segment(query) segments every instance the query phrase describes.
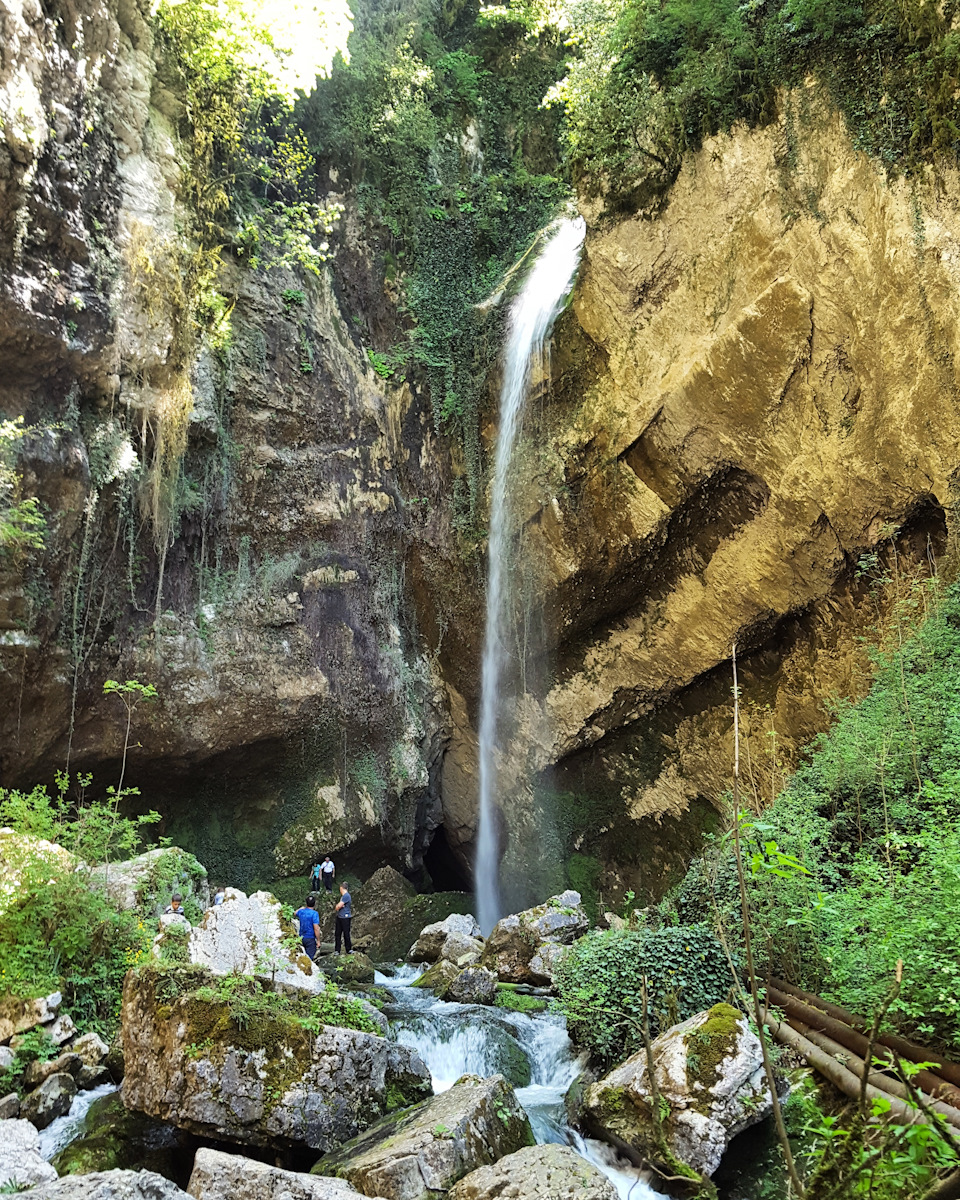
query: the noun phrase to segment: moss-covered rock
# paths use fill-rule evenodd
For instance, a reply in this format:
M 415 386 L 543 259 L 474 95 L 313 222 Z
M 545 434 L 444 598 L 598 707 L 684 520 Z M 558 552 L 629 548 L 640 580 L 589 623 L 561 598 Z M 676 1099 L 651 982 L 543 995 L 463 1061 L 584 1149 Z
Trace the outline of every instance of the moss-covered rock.
M 173 1179 L 177 1159 L 195 1145 L 195 1140 L 186 1132 L 158 1122 L 126 1108 L 117 1092 L 94 1101 L 88 1111 L 79 1137 L 59 1152 L 52 1161 L 59 1175 L 82 1174 L 118 1169 L 146 1169 Z
M 543 904 L 504 918 L 496 924 L 486 942 L 482 958 L 482 965 L 494 971 L 502 982 L 551 986 L 557 962 L 567 946 L 589 929 L 589 922 L 578 892 L 568 891 L 552 897 Z
M 300 1144 L 324 1151 L 357 1134 L 388 1110 L 388 1094 L 418 1100 L 429 1088 L 429 1074 L 414 1051 L 383 1039 L 360 1002 L 340 996 L 332 986 L 319 996 L 292 989 L 279 995 L 257 981 L 234 976 L 222 979 L 196 966 L 173 971 L 151 967 L 129 972 L 124 985 L 122 1029 L 126 1066 L 123 1095 L 125 1105 L 197 1134 L 246 1144 L 284 1148 Z
M 413 986 L 428 989 L 433 989 L 437 994 L 442 999 L 447 989 L 460 972 L 456 966 L 447 960 L 440 960 L 431 966 L 414 982 Z
M 716 1170 L 725 1149 L 735 1135 L 766 1117 L 772 1105 L 763 1070 L 760 1045 L 742 1013 L 725 1004 L 719 1004 L 662 1033 L 652 1044 L 657 1086 L 664 1110 L 656 1111 L 647 1070 L 646 1052 L 642 1050 L 585 1090 L 584 1123 L 600 1135 L 627 1144 L 643 1156 L 675 1167 L 665 1156 L 671 1154 L 697 1172 L 709 1176 Z
M 343 1177 L 363 1194 L 401 1197 L 405 1200 L 433 1200 L 470 1172 L 534 1143 L 531 1127 L 509 1084 L 499 1074 L 483 1080 L 475 1076 L 464 1076 L 451 1089 L 415 1107 L 382 1120 L 365 1133 L 320 1160 L 313 1169 L 314 1173 Z

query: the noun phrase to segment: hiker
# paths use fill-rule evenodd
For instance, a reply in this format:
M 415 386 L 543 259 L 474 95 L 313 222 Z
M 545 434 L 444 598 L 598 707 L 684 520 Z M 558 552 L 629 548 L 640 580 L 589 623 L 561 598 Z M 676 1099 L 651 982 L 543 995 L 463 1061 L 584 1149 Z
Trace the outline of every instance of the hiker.
M 224 901 L 225 897 L 225 889 L 223 885 L 220 885 L 216 890 L 213 899 L 213 906 L 221 905 Z
M 335 937 L 335 949 L 337 954 L 341 953 L 341 941 L 343 941 L 347 955 L 352 953 L 352 945 L 350 929 L 352 914 L 352 898 L 345 883 L 340 883 L 340 900 L 335 907 L 336 916 Z
M 174 893 L 171 899 L 171 902 L 164 910 L 163 916 L 172 916 L 177 917 L 181 921 L 188 924 L 185 914 L 182 909 L 182 896 L 178 893 Z
M 311 872 L 309 884 L 311 891 L 319 891 L 321 874 L 321 864 L 318 863 L 313 865 Z
M 302 943 L 305 952 L 312 961 L 315 959 L 320 935 L 319 914 L 315 908 L 315 896 L 311 894 L 306 899 L 303 906 L 294 913 L 299 922 L 299 930 Z
M 333 881 L 335 877 L 335 865 L 328 855 L 324 857 L 320 868 L 322 875 L 325 889 L 328 893 L 332 892 Z

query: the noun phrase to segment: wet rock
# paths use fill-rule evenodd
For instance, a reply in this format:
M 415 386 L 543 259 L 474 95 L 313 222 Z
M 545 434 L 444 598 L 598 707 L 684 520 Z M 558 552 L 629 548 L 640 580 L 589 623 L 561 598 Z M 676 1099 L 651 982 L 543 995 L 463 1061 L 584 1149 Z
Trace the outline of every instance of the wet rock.
M 36 1089 L 28 1094 L 21 1102 L 21 1115 L 30 1121 L 39 1129 L 44 1129 L 54 1120 L 68 1112 L 77 1093 L 77 1084 L 71 1075 L 66 1073 L 57 1073 L 50 1076 Z
M 188 1187 L 189 1194 L 197 1200 L 234 1200 L 241 1196 L 246 1200 L 351 1200 L 361 1195 L 351 1185 L 343 1180 L 284 1170 L 238 1155 L 233 1155 L 202 1147 L 197 1151 Z
M 475 1076 L 464 1076 L 451 1089 L 409 1110 L 380 1121 L 367 1132 L 328 1155 L 313 1168 L 315 1173 L 342 1176 L 365 1195 L 383 1196 L 390 1200 L 431 1200 L 472 1171 L 532 1143 L 533 1139 L 528 1119 L 520 1107 L 512 1088 L 501 1075 L 482 1080 Z
M 79 1055 L 85 1066 L 96 1066 L 102 1063 L 109 1053 L 109 1048 L 106 1042 L 95 1032 L 91 1031 L 76 1038 L 70 1047 L 71 1051 Z
M 104 1066 L 82 1066 L 76 1077 L 79 1090 L 89 1090 L 111 1081 L 112 1077 L 108 1068 Z
M 0 1120 L 10 1120 L 19 1116 L 20 1108 L 20 1099 L 18 1093 L 14 1092 L 0 1098 Z
M 764 1075 L 760 1043 L 742 1014 L 726 1004 L 719 1004 L 662 1033 L 653 1042 L 654 1067 L 661 1098 L 670 1107 L 662 1127 L 672 1152 L 695 1169 L 708 1176 L 715 1171 L 727 1146 L 738 1133 L 762 1120 L 771 1111 L 772 1103 Z M 634 1055 L 585 1091 L 584 1119 L 589 1127 L 608 1139 L 627 1144 L 643 1157 L 656 1157 L 655 1128 L 645 1051 Z
M 441 958 L 451 962 L 461 969 L 479 962 L 483 949 L 483 943 L 481 939 L 471 937 L 455 931 L 446 938 L 440 953 Z
M 55 1169 L 43 1159 L 40 1153 L 39 1132 L 29 1120 L 9 1119 L 0 1122 L 0 1183 L 11 1182 L 27 1186 L 43 1183 L 58 1178 Z
M 442 921 L 431 924 L 423 928 L 408 953 L 409 960 L 413 962 L 435 962 L 441 957 L 444 945 L 450 935 L 457 934 L 474 939 L 481 938 L 481 932 L 475 918 L 470 914 L 452 913 Z
M 617 1191 L 610 1181 L 594 1166 L 568 1146 L 549 1144 L 527 1147 L 507 1156 L 495 1163 L 472 1172 L 454 1185 L 447 1194 L 448 1200 L 593 1200 L 617 1200 Z
M 319 971 L 345 985 L 372 986 L 375 980 L 375 967 L 370 958 L 362 952 L 355 952 L 349 955 L 330 955 L 317 963 Z
M 373 1033 L 330 1025 L 311 1031 L 286 1009 L 267 1010 L 241 1027 L 233 1021 L 227 1000 L 208 997 L 216 978 L 208 975 L 202 997 L 198 989 L 206 980 L 193 969 L 185 981 L 190 985 L 170 999 L 170 974 L 148 967 L 129 973 L 125 981 L 121 1016 L 126 1065 L 122 1099 L 128 1106 L 205 1137 L 283 1149 L 302 1143 L 323 1152 L 351 1137 L 378 1119 L 390 1106 L 417 1102 L 429 1087 L 429 1074 L 415 1052 Z
M 153 1172 L 118 1169 L 81 1175 L 69 1175 L 53 1182 L 43 1184 L 31 1192 L 32 1200 L 188 1200 L 188 1195 L 168 1179 Z
M 506 917 L 497 923 L 486 941 L 481 961 L 483 965 L 495 971 L 501 981 L 543 986 L 552 984 L 554 968 L 564 946 L 569 945 L 589 929 L 589 920 L 576 891 L 566 891 L 550 898 L 546 903 Z
M 413 986 L 423 988 L 435 990 L 438 996 L 442 998 L 447 988 L 460 973 L 458 968 L 447 960 L 440 960 L 431 966 L 414 982 Z
M 488 1005 L 493 1004 L 496 995 L 497 977 L 491 970 L 477 966 L 471 966 L 461 971 L 447 987 L 443 998 L 450 1001 L 467 1004 L 479 1004 Z
M 7 1042 L 16 1034 L 25 1032 L 39 1025 L 54 1021 L 56 1012 L 62 1001 L 61 993 L 55 992 L 47 996 L 33 999 L 22 999 L 18 997 L 7 996 L 0 1000 L 0 1041 Z
M 113 1092 L 94 1101 L 86 1113 L 78 1136 L 54 1156 L 52 1163 L 59 1175 L 77 1174 L 82 1175 L 118 1169 L 144 1169 L 169 1177 L 176 1174 L 175 1169 L 194 1149 L 194 1140 L 190 1134 L 126 1109 L 118 1092 Z

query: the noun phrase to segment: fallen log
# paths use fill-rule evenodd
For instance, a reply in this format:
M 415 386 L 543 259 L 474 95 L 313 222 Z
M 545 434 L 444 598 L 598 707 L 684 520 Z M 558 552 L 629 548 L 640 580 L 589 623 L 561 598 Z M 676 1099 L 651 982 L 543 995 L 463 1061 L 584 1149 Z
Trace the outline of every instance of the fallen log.
M 764 1023 L 776 1041 L 795 1050 L 815 1069 L 837 1087 L 842 1093 L 855 1100 L 860 1099 L 861 1081 L 855 1073 L 786 1024 L 778 1020 L 768 1012 L 764 1018 Z M 906 1125 L 931 1122 L 920 1110 L 909 1106 L 901 1100 L 867 1082 L 866 1093 L 868 1099 L 879 1098 L 889 1103 L 889 1116 Z
M 869 1038 L 837 1019 L 781 991 L 771 983 L 767 988 L 769 1001 L 781 1008 L 789 1016 L 797 1019 L 809 1028 L 825 1034 L 864 1059 L 869 1051 Z M 930 1070 L 920 1070 L 912 1078 L 917 1088 L 953 1107 L 960 1109 L 960 1090 Z M 893 1049 L 874 1043 L 873 1057 L 893 1062 Z
M 816 1046 L 833 1057 L 841 1056 L 846 1060 L 843 1064 L 861 1080 L 865 1069 L 864 1059 L 820 1032 L 810 1029 L 792 1018 L 787 1022 L 790 1027 Z M 871 1070 L 867 1081 L 879 1090 L 906 1102 L 910 1101 L 910 1094 L 905 1085 L 898 1079 L 887 1076 L 875 1070 Z M 960 1110 L 926 1095 L 921 1097 L 929 1109 L 944 1117 L 950 1124 L 960 1130 Z
M 914 1063 L 936 1062 L 936 1066 L 930 1071 L 960 1089 L 960 1064 L 949 1061 L 929 1048 L 921 1046 L 895 1034 L 881 1034 L 877 1040 L 878 1044 L 888 1047 L 902 1058 Z M 862 1018 L 828 1001 L 774 978 L 770 981 L 772 986 L 781 992 L 818 1009 L 860 1032 L 869 1031 L 868 1023 Z

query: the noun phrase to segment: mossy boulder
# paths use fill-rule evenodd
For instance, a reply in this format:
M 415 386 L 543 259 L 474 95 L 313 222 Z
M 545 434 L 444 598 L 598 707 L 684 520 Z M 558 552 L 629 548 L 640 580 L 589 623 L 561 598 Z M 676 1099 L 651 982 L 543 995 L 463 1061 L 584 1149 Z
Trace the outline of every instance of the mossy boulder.
M 481 961 L 482 965 L 495 972 L 501 982 L 551 986 L 556 966 L 566 947 L 589 930 L 589 920 L 576 891 L 566 891 L 533 908 L 505 917 L 496 924 L 486 941 Z
M 118 1093 L 112 1093 L 94 1102 L 85 1116 L 80 1136 L 60 1151 L 52 1161 L 59 1175 L 81 1175 L 116 1169 L 147 1169 L 168 1177 L 172 1175 L 176 1161 L 192 1148 L 195 1140 L 187 1133 L 126 1109 Z
M 320 997 L 292 988 L 274 994 L 259 981 L 232 976 L 224 980 L 196 966 L 174 970 L 142 966 L 125 979 L 121 1018 L 126 1067 L 122 1100 L 129 1107 L 203 1136 L 245 1144 L 283 1149 L 305 1145 L 322 1152 L 346 1140 L 378 1119 L 399 1096 L 412 1104 L 430 1092 L 429 1074 L 416 1052 L 383 1038 L 360 1002 L 339 995 L 332 985 Z
M 375 967 L 371 959 L 364 953 L 358 951 L 351 954 L 331 955 L 317 960 L 314 967 L 329 977 L 346 986 L 373 987 L 375 980 Z
M 320 1160 L 313 1169 L 314 1173 L 342 1177 L 364 1195 L 388 1197 L 392 1200 L 433 1200 L 469 1173 L 533 1143 L 532 1129 L 511 1087 L 501 1075 L 484 1079 L 466 1075 L 447 1091 L 423 1103 L 382 1120 L 365 1133 Z
M 742 1013 L 728 1005 L 719 1004 L 662 1033 L 651 1045 L 657 1086 L 666 1110 L 658 1126 L 652 1098 L 645 1051 L 635 1054 L 585 1091 L 583 1114 L 584 1125 L 602 1137 L 628 1145 L 641 1156 L 675 1167 L 663 1154 L 671 1154 L 697 1172 L 709 1177 L 716 1169 L 727 1146 L 738 1133 L 763 1119 L 773 1106 L 764 1074 L 760 1044 Z
M 419 988 L 432 989 L 437 993 L 438 997 L 443 998 L 447 989 L 460 973 L 459 968 L 447 960 L 441 960 L 430 966 L 412 985 Z

